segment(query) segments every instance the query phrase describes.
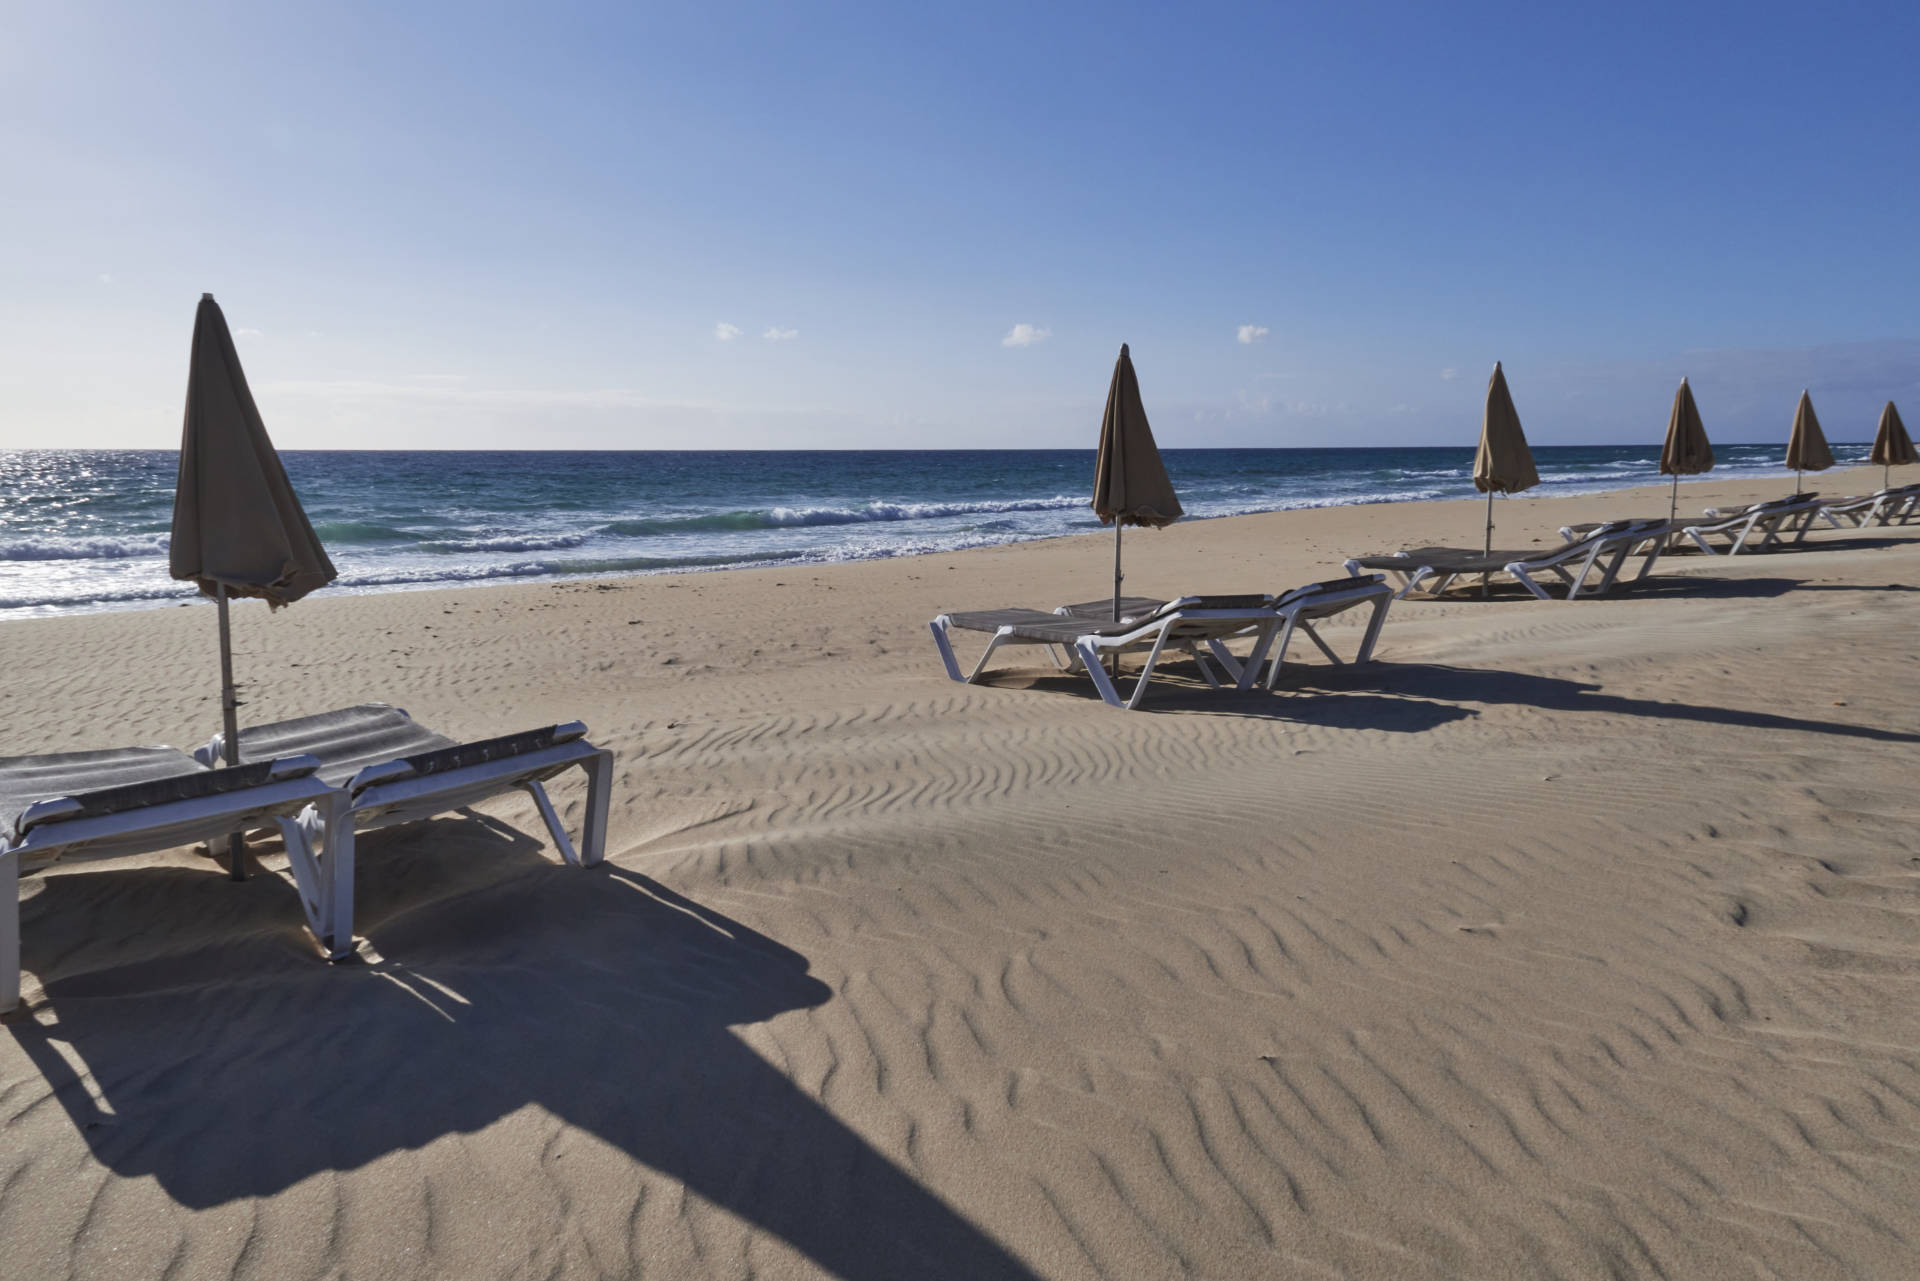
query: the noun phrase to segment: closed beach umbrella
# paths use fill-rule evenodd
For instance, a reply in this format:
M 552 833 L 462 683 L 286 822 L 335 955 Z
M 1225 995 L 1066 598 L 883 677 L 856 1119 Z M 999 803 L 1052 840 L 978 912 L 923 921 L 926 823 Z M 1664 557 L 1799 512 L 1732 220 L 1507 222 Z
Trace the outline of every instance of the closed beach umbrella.
M 1183 516 L 1183 510 L 1165 471 L 1147 419 L 1128 348 L 1123 343 L 1113 374 L 1101 429 L 1092 506 L 1101 523 L 1115 526 L 1114 621 L 1120 619 L 1121 579 L 1121 532 L 1127 524 L 1161 528 Z
M 250 393 L 226 321 L 210 293 L 199 304 L 194 331 L 170 547 L 171 577 L 192 581 L 218 604 L 223 723 L 227 764 L 238 764 L 237 702 L 233 683 L 228 600 L 235 595 L 261 598 L 277 609 L 332 581 L 337 573 L 317 538 L 289 482 Z M 231 851 L 234 878 L 244 877 L 241 844 L 235 839 Z
M 1677 516 L 1677 485 L 1680 476 L 1702 474 L 1712 469 L 1716 461 L 1688 381 L 1683 377 L 1675 396 L 1660 464 L 1660 473 L 1674 476 L 1672 497 L 1670 503 L 1670 522 Z
M 1796 409 L 1784 465 L 1796 470 L 1796 491 L 1801 483 L 1800 474 L 1807 470 L 1819 471 L 1832 467 L 1834 460 L 1812 405 L 1809 394 L 1804 388 Z
M 1920 460 L 1894 403 L 1890 400 L 1883 409 L 1870 458 L 1872 462 L 1883 465 L 1883 488 L 1890 487 L 1890 465 L 1910 465 Z
M 1493 527 L 1493 496 L 1497 493 L 1513 494 L 1531 488 L 1540 481 L 1500 363 L 1497 361 L 1489 383 L 1482 431 L 1474 466 L 1473 479 L 1477 489 L 1488 496 L 1486 533 L 1483 552 L 1490 552 Z M 1483 595 L 1487 585 L 1483 577 Z

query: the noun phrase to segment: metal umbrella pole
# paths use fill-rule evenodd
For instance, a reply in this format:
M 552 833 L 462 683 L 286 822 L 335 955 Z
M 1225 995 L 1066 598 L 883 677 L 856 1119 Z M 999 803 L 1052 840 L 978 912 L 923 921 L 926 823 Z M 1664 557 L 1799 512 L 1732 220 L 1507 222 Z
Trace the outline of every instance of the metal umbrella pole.
M 1487 516 L 1483 547 L 1483 557 L 1490 555 L 1492 533 L 1494 528 L 1493 509 L 1494 491 L 1489 489 L 1487 495 Z M 1483 572 L 1482 576 L 1481 593 L 1484 599 L 1490 594 L 1490 574 Z
M 240 763 L 237 722 L 238 703 L 233 675 L 232 654 L 228 595 L 224 583 L 216 586 L 222 687 L 223 745 L 225 765 L 236 766 Z M 229 872 L 231 881 L 243 881 L 247 879 L 244 832 L 236 832 L 229 835 Z

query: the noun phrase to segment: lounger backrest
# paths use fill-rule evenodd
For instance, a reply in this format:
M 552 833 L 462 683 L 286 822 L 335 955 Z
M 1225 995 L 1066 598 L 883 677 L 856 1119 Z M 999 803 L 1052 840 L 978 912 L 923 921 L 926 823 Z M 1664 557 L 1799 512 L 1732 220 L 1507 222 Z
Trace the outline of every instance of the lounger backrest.
M 1382 574 L 1369 574 L 1311 583 L 1296 587 L 1275 598 L 1274 606 L 1281 607 L 1309 596 L 1335 593 L 1377 585 L 1385 581 Z
M 230 793 L 313 774 L 321 763 L 313 756 L 298 756 L 216 769 L 208 769 L 135 783 L 119 785 L 40 801 L 27 808 L 15 822 L 15 839 L 24 839 L 29 829 L 49 823 L 132 812 L 168 804 Z
M 1205 610 L 1236 611 L 1257 610 L 1267 607 L 1269 599 L 1265 594 L 1247 595 L 1205 595 L 1184 597 L 1169 602 L 1158 611 L 1155 617 L 1161 617 L 1172 613 Z
M 369 787 L 402 779 L 427 777 L 530 754 L 585 737 L 588 727 L 576 721 L 494 738 L 458 744 L 366 767 L 354 775 L 347 785 L 349 792 L 356 795 Z

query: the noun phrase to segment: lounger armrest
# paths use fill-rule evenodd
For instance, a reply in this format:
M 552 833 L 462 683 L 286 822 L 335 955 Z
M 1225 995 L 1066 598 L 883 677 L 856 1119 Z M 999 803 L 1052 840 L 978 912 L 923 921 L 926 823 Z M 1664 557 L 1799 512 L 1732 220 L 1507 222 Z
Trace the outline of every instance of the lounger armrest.
M 275 782 L 311 775 L 320 769 L 321 763 L 318 757 L 310 754 L 303 754 L 293 756 L 278 758 L 268 762 L 268 780 Z
M 588 731 L 584 722 L 574 721 L 510 735 L 458 744 L 367 767 L 358 772 L 348 784 L 349 791 L 356 796 L 371 787 L 404 779 L 436 775 L 528 755 L 583 739 Z
M 15 823 L 15 835 L 23 837 L 28 830 L 42 823 L 83 816 L 87 811 L 85 805 L 75 797 L 55 797 L 34 803 L 21 813 Z
M 30 830 L 40 825 L 82 818 L 96 818 L 241 791 L 251 788 L 310 776 L 321 764 L 313 756 L 298 756 L 231 767 L 204 770 L 42 800 L 28 807 L 14 823 L 15 837 L 23 839 Z
M 1274 598 L 1273 603 L 1276 608 L 1313 596 L 1363 589 L 1384 584 L 1384 575 L 1379 573 L 1349 575 L 1349 577 L 1306 584 L 1291 589 Z
M 415 768 L 405 760 L 394 760 L 363 767 L 348 780 L 346 788 L 349 793 L 356 796 L 371 787 L 414 776 Z

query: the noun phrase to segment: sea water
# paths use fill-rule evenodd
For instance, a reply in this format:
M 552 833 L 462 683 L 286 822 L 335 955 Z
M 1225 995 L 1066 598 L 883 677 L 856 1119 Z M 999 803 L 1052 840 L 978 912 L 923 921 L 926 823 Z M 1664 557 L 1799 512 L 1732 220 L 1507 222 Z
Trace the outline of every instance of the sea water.
M 1091 450 L 1039 451 L 688 451 L 594 452 L 286 451 L 282 455 L 292 482 L 341 576 L 333 590 L 361 592 L 471 583 L 844 561 L 920 554 L 1090 531 L 1099 527 L 1088 506 L 1095 458 Z M 177 456 L 173 451 L 0 450 L 0 618 L 163 603 L 192 597 L 193 588 L 168 578 L 166 558 Z M 1275 510 L 1473 496 L 1471 448 L 1166 450 L 1163 458 L 1190 520 Z M 1543 447 L 1534 450 L 1543 496 L 1659 483 L 1657 447 Z M 1791 486 L 1774 445 L 1715 445 L 1719 463 L 1710 478 L 1766 477 Z M 1839 466 L 1864 463 L 1867 445 L 1835 445 Z

